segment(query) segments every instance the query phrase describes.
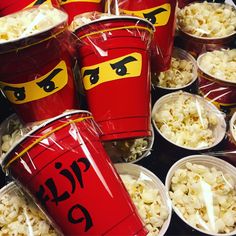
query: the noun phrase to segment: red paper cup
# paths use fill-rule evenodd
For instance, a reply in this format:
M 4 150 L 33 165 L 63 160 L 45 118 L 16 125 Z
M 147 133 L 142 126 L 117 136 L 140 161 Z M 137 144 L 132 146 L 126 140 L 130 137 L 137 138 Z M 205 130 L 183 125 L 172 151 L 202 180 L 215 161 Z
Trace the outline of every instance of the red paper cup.
M 138 1 L 138 5 L 136 0 L 120 0 L 118 3 L 118 10 L 117 7 L 117 2 L 115 5 L 116 0 L 106 0 L 111 2 L 110 10 L 113 14 L 117 14 L 117 10 L 122 14 L 134 15 L 140 17 L 145 18 L 152 23 L 155 27 L 155 31 L 153 43 L 152 54 L 152 72 L 157 74 L 162 71 L 169 69 L 170 65 L 172 52 L 173 48 L 175 29 L 175 20 L 176 4 L 177 0 L 141 0 Z
M 72 111 L 56 117 L 44 123 L 19 141 L 17 145 L 10 150 L 3 161 L 3 166 L 18 183 L 33 197 L 49 218 L 61 231 L 65 235 L 138 235 L 142 236 L 148 234 L 128 194 L 105 151 L 99 138 L 99 133 L 90 113 L 85 111 Z
M 27 37 L 21 37 L 18 39 L 0 43 L 0 87 L 10 102 L 21 119 L 26 123 L 31 122 L 44 120 L 53 117 L 62 113 L 66 110 L 76 108 L 76 93 L 72 68 L 74 63 L 68 48 L 71 40 L 71 33 L 66 29 L 67 25 L 67 14 L 59 10 L 56 10 L 63 16 L 61 22 L 52 26 L 48 29 L 39 33 L 32 34 Z M 25 12 L 37 10 L 36 8 L 25 10 Z
M 71 23 L 75 16 L 83 13 L 90 12 L 94 11 L 101 12 L 103 11 L 102 0 L 60 0 L 60 4 L 63 9 L 68 13 L 69 17 L 69 23 Z
M 135 137 L 151 136 L 150 107 L 150 79 L 149 56 L 148 49 L 153 29 L 151 24 L 142 18 L 122 16 L 95 20 L 77 29 L 75 33 L 80 39 L 82 44 L 78 49 L 78 56 L 86 95 L 89 107 L 96 121 L 100 126 L 103 132 L 102 140 L 112 140 Z
M 199 93 L 206 98 L 221 110 L 226 113 L 226 114 L 229 118 L 236 110 L 236 83 L 217 78 L 207 73 L 201 65 L 201 61 L 205 59 L 204 58 L 205 54 L 200 55 L 197 60 L 198 69 L 199 89 Z
M 14 13 L 23 9 L 46 3 L 50 4 L 55 7 L 59 7 L 59 4 L 57 0 L 19 0 L 1 0 L 0 3 L 0 16 L 5 16 Z

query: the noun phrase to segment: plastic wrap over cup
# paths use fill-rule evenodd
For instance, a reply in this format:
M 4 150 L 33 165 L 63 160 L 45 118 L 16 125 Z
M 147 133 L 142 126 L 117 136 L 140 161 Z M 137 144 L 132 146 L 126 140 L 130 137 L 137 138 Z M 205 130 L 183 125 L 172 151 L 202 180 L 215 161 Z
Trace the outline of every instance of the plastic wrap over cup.
M 225 161 L 215 157 L 207 155 L 191 155 L 183 158 L 176 162 L 169 170 L 166 177 L 165 184 L 174 211 L 183 221 L 194 229 L 208 235 L 219 236 L 232 236 L 236 234 L 235 203 L 236 191 L 235 187 L 236 181 L 236 168 Z
M 213 58 L 217 55 L 213 54 L 221 51 L 214 51 L 212 52 L 208 52 L 203 54 L 198 57 L 197 61 L 198 69 L 199 89 L 199 93 L 215 105 L 221 110 L 229 117 L 236 111 L 236 81 L 233 76 L 236 72 L 234 65 L 232 65 L 232 70 L 233 71 L 229 72 L 224 71 L 225 66 L 217 63 L 213 67 L 217 73 L 213 74 L 204 66 L 208 63 L 212 64 L 209 66 L 212 67 L 213 63 Z M 230 61 L 224 61 L 219 58 L 222 62 L 222 63 L 230 65 Z M 212 55 L 212 61 L 208 61 L 209 59 L 208 55 Z M 232 80 L 228 77 L 232 72 Z M 236 48 L 234 53 L 236 56 Z M 228 72 L 228 76 L 227 75 Z
M 75 34 L 79 37 L 81 44 L 78 48 L 78 55 L 83 83 L 89 107 L 96 121 L 103 131 L 102 140 L 112 140 L 135 137 L 151 136 L 150 107 L 150 72 L 149 47 L 152 36 L 153 26 L 147 21 L 141 18 L 126 16 L 114 16 L 116 17 L 103 18 L 95 20 L 76 29 Z
M 1 230 L 1 235 L 29 235 L 33 236 L 40 235 L 45 235 L 52 236 L 59 235 L 57 231 L 53 227 L 40 210 L 33 202 L 31 198 L 20 188 L 13 182 L 12 182 L 0 189 L 0 205 L 1 207 L 0 212 L 3 217 L 0 224 Z
M 57 0 L 1 0 L 0 3 L 0 16 L 5 16 L 14 13 L 23 9 L 32 7 L 38 5 L 47 3 L 52 5 L 55 7 L 59 7 L 59 4 Z
M 68 109 L 73 109 L 77 107 L 76 94 L 73 73 L 74 59 L 72 59 L 70 47 L 73 43 L 72 35 L 67 29 L 67 14 L 55 8 L 42 6 L 22 11 L 11 15 L 0 18 L 0 24 L 6 28 L 6 32 L 0 34 L 2 38 L 0 45 L 0 87 L 20 118 L 26 123 L 44 120 L 60 114 Z M 16 26 L 14 34 L 10 31 Z M 19 24 L 23 24 L 22 28 L 18 27 Z M 6 27 L 9 22 L 9 28 Z
M 205 1 L 203 2 L 195 2 L 191 3 L 180 10 L 177 15 L 177 26 L 179 30 L 179 37 L 177 41 L 178 46 L 184 49 L 192 54 L 196 58 L 201 54 L 209 51 L 218 50 L 222 48 L 234 47 L 234 43 L 236 36 L 236 25 L 235 27 L 236 9 L 235 7 L 225 3 L 209 3 Z M 221 20 L 227 18 L 226 22 Z
M 136 235 L 145 236 L 147 232 L 132 203 L 130 198 L 103 147 L 99 138 L 100 132 L 90 113 L 85 111 L 72 111 L 47 121 L 29 133 L 14 146 L 8 153 L 3 162 L 3 167 L 35 200 L 49 218 L 61 231 L 65 235 Z
M 62 8 L 68 13 L 69 17 L 69 23 L 71 23 L 75 16 L 76 16 L 83 13 L 96 11 L 97 12 L 101 12 L 103 11 L 102 0 L 59 0 L 61 8 Z
M 144 18 L 151 22 L 155 27 L 154 39 L 152 44 L 152 61 L 151 59 L 152 67 L 152 72 L 157 74 L 162 71 L 169 69 L 170 65 L 173 46 L 174 41 L 175 27 L 175 19 L 176 7 L 177 0 L 140 0 L 107 0 L 107 11 L 116 14 L 122 14 L 133 15 Z

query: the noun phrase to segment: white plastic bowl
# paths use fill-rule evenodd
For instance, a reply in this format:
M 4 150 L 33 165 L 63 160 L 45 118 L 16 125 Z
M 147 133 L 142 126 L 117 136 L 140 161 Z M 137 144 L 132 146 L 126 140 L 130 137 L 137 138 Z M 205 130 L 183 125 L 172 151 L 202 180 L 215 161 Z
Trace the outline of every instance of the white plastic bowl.
M 224 172 L 222 173 L 227 173 L 231 175 L 234 180 L 235 184 L 236 182 L 236 168 L 227 162 L 218 158 L 212 156 L 204 155 L 192 155 L 183 158 L 176 162 L 169 170 L 166 177 L 165 184 L 166 189 L 168 193 L 169 200 L 172 202 L 172 201 L 169 195 L 169 189 L 170 191 L 172 177 L 173 177 L 176 170 L 180 168 L 182 169 L 186 169 L 185 165 L 188 161 L 189 162 L 193 164 L 197 164 L 205 166 L 209 168 L 210 167 L 214 167 L 218 170 Z M 188 225 L 196 230 L 209 235 L 218 236 L 231 236 L 236 235 L 236 226 L 235 228 L 232 232 L 228 233 L 215 233 L 200 229 L 200 228 L 195 227 L 188 222 L 182 215 L 176 206 L 172 203 L 172 207 L 175 213 Z
M 187 89 L 191 90 L 191 88 L 196 80 L 197 80 L 197 63 L 195 59 L 191 54 L 184 50 L 180 48 L 175 47 L 173 50 L 172 57 L 191 62 L 193 64 L 192 79 L 190 82 L 184 85 L 176 87 L 165 87 L 158 85 L 157 86 L 153 85 L 154 87 L 158 88 L 160 88 L 156 90 L 157 95 L 158 97 L 158 92 L 163 91 L 164 91 L 167 93 L 174 92 L 178 90 L 183 90 Z
M 177 92 L 172 93 L 164 96 L 157 100 L 153 107 L 152 112 L 152 118 L 153 124 L 158 133 L 166 140 L 170 143 L 181 148 L 189 150 L 196 151 L 204 150 L 212 148 L 218 144 L 222 141 L 225 135 L 226 131 L 226 124 L 223 113 L 218 110 L 214 105 L 202 97 L 196 95 L 181 91 L 177 91 Z M 175 103 L 176 99 L 180 96 L 182 96 L 193 97 L 203 104 L 204 104 L 205 109 L 209 110 L 212 113 L 216 114 L 217 118 L 218 118 L 218 122 L 217 126 L 212 129 L 215 140 L 213 144 L 212 142 L 212 145 L 200 147 L 195 147 L 183 146 L 179 145 L 166 137 L 162 133 L 158 127 L 155 121 L 155 114 L 158 114 L 163 105 L 168 102 L 172 102 Z
M 154 189 L 158 189 L 161 199 L 164 204 L 167 208 L 168 213 L 168 217 L 165 221 L 161 228 L 159 234 L 158 232 L 158 236 L 163 236 L 167 230 L 170 224 L 172 212 L 171 203 L 167 195 L 167 191 L 166 191 L 165 187 L 161 181 L 157 176 L 147 169 L 141 166 L 135 164 L 129 163 L 119 163 L 114 165 L 119 175 L 129 175 L 135 178 L 135 179 L 139 179 L 144 180 L 147 185 Z

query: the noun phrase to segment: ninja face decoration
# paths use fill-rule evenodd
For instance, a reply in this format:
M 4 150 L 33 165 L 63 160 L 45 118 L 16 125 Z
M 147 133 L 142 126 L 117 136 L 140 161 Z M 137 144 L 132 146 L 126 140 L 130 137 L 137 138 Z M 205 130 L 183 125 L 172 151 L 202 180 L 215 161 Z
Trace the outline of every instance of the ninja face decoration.
M 94 65 L 86 67 L 83 67 L 81 71 L 83 76 L 83 81 L 85 90 L 88 90 L 107 82 L 111 82 L 115 80 L 126 79 L 134 77 L 140 76 L 142 67 L 142 55 L 139 53 L 135 52 L 121 57 L 110 60 Z
M 0 86 L 2 90 L 5 94 L 9 101 L 14 104 L 23 104 L 29 102 L 30 102 L 44 98 L 53 94 L 59 91 L 60 90 L 67 84 L 68 80 L 68 76 L 67 69 L 65 61 L 61 61 L 61 62 L 45 75 L 39 77 L 34 80 L 27 82 L 23 83 L 11 84 L 13 83 L 0 82 Z

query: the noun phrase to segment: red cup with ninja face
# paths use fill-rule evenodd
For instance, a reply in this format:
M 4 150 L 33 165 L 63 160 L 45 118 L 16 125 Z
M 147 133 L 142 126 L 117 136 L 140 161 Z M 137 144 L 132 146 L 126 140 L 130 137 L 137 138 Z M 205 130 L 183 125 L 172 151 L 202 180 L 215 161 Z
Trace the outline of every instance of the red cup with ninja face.
M 33 197 L 44 212 L 59 230 L 64 235 L 130 235 L 145 236 L 147 232 L 127 192 L 103 147 L 99 137 L 99 130 L 90 113 L 85 111 L 74 110 L 47 121 L 29 133 L 16 144 L 7 154 L 3 162 L 3 168 Z
M 57 0 L 19 0 L 4 0 L 0 1 L 0 16 L 5 16 L 14 13 L 23 9 L 33 7 L 37 5 L 45 4 L 46 3 L 51 5 L 55 7 L 59 7 L 59 4 Z
M 10 15 L 0 18 L 0 22 L 3 23 L 12 20 L 8 27 L 5 35 L 6 39 L 0 42 L 0 87 L 20 118 L 27 123 L 44 120 L 60 114 L 68 109 L 73 109 L 77 107 L 76 92 L 72 68 L 74 62 L 71 55 L 70 46 L 72 43 L 71 33 L 67 30 L 67 14 L 55 8 L 42 8 L 38 7 L 29 9 Z M 11 29 L 22 22 L 22 30 L 19 26 L 16 31 L 17 36 L 11 38 Z M 28 21 L 28 25 L 23 24 Z
M 60 2 L 61 7 L 68 13 L 69 17 L 69 23 L 71 23 L 74 17 L 78 15 L 83 13 L 96 11 L 97 12 L 101 12 L 103 11 L 102 0 L 59 0 Z
M 102 140 L 112 140 L 135 137 L 151 136 L 150 109 L 150 84 L 149 47 L 153 30 L 153 26 L 147 21 L 141 18 L 127 16 L 112 17 L 95 20 L 76 29 L 75 34 L 81 39 L 81 44 L 78 48 L 78 55 L 83 83 L 89 108 L 94 116 L 95 119 L 103 131 Z
M 174 40 L 175 28 L 175 18 L 176 6 L 177 0 L 140 0 L 107 0 L 107 10 L 114 14 L 122 14 L 133 15 L 139 17 L 144 18 L 151 22 L 155 27 L 154 38 L 152 48 L 152 72 L 155 74 L 159 74 L 159 72 L 168 70 L 170 66 Z

